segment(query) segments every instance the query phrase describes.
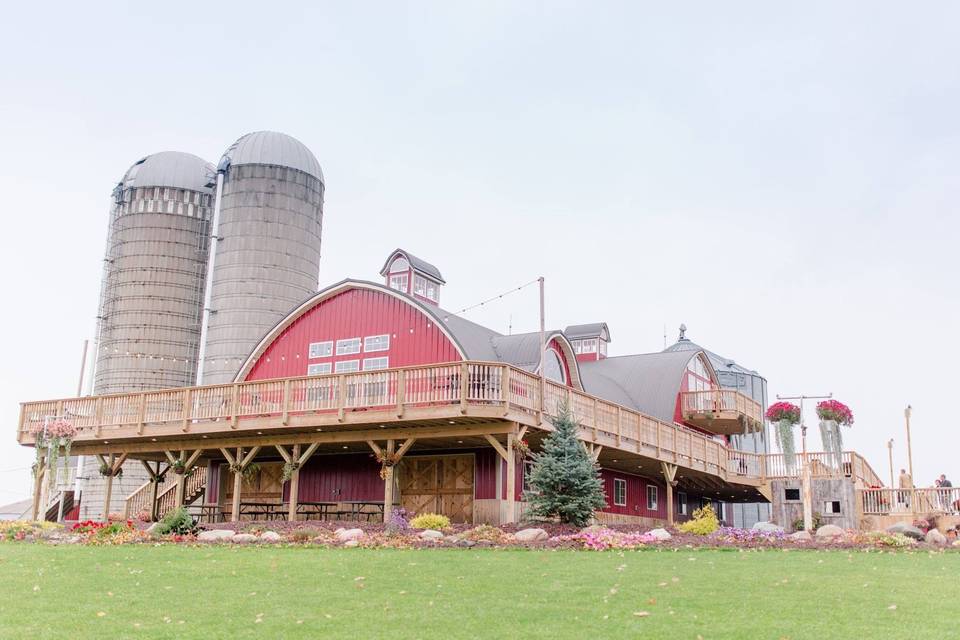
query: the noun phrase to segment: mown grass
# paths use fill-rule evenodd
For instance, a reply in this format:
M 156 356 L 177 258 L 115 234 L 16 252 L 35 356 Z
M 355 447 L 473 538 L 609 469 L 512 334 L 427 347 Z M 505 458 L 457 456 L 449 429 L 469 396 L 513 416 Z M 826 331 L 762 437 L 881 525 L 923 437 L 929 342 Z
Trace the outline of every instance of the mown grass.
M 203 547 L 130 545 L 114 547 L 58 546 L 0 543 L 0 638 L 548 638 L 793 639 L 951 638 L 959 636 L 956 608 L 960 598 L 960 554 L 917 552 L 777 551 L 751 552 L 703 550 L 616 552 L 457 550 L 379 550 L 219 546 Z

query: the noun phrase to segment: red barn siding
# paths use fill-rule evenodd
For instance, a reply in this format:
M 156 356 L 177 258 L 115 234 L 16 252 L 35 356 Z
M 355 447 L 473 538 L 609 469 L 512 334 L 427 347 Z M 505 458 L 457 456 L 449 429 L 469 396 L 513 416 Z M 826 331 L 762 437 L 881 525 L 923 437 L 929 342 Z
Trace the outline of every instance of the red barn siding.
M 563 366 L 565 378 L 567 382 L 567 386 L 572 386 L 571 381 L 571 373 L 570 364 L 568 361 L 565 351 L 562 347 L 558 339 L 554 338 L 548 343 L 548 348 L 556 352 L 559 359 Z
M 479 449 L 474 451 L 475 455 L 475 499 L 495 499 L 497 496 L 497 472 L 502 460 L 498 454 L 492 449 Z
M 365 289 L 350 289 L 319 303 L 296 320 L 276 337 L 253 366 L 245 379 L 252 380 L 306 375 L 308 364 L 329 363 L 346 360 L 361 360 L 374 357 L 389 357 L 389 367 L 397 367 L 456 361 L 461 359 L 456 347 L 436 324 L 433 318 L 406 302 L 384 292 Z M 341 356 L 335 356 L 335 342 L 340 339 L 372 336 L 390 334 L 390 349 L 383 351 L 365 353 L 361 347 L 361 353 Z M 310 342 L 334 341 L 334 356 L 308 359 Z
M 316 455 L 301 468 L 298 493 L 300 501 L 338 501 L 359 500 L 382 501 L 384 496 L 384 480 L 379 476 L 380 466 L 370 454 Z M 289 483 L 284 483 L 283 500 L 289 500 Z
M 601 476 L 608 506 L 601 511 L 612 513 L 666 519 L 666 493 L 665 486 L 655 481 L 636 475 L 608 469 L 601 469 Z M 614 505 L 614 479 L 621 479 L 626 480 L 626 505 Z M 658 486 L 658 501 L 656 510 L 647 509 L 647 486 Z

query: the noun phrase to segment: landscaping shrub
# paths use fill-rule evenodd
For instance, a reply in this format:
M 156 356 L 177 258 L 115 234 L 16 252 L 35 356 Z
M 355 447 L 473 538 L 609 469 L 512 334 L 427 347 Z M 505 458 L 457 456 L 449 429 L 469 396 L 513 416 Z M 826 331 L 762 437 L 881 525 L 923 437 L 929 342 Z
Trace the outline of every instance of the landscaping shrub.
M 194 533 L 197 527 L 192 517 L 183 506 L 169 512 L 163 517 L 154 531 L 157 535 L 165 535 L 170 534 L 185 535 Z
M 389 535 L 396 535 L 409 532 L 410 528 L 410 524 L 407 519 L 407 513 L 405 509 L 401 508 L 396 508 L 391 511 L 390 517 L 385 526 L 385 532 Z
M 417 529 L 432 529 L 441 531 L 450 528 L 450 521 L 447 516 L 430 513 L 425 513 L 417 516 L 410 522 L 410 526 Z
M 814 512 L 812 515 L 812 523 L 811 521 L 812 528 L 811 532 L 815 531 L 823 525 L 823 516 L 818 512 Z M 804 530 L 804 521 L 802 517 L 793 522 L 793 531 L 800 531 Z
M 680 525 L 678 528 L 681 532 L 704 536 L 711 534 L 717 530 L 720 526 L 719 521 L 711 505 L 707 505 L 694 511 L 692 519 Z
M 289 535 L 292 542 L 301 543 L 310 542 L 321 535 L 321 531 L 314 527 L 303 527 L 292 530 Z
M 0 540 L 23 540 L 29 537 L 42 537 L 46 534 L 63 528 L 61 525 L 55 523 L 43 521 L 0 521 Z

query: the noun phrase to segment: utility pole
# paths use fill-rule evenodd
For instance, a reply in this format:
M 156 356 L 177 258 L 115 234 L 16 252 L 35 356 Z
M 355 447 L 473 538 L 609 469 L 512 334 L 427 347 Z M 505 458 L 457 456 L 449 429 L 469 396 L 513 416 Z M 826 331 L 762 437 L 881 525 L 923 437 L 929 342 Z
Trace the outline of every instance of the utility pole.
M 904 412 L 906 426 L 906 430 L 908 454 L 908 468 L 911 479 L 913 482 L 913 486 L 917 486 L 914 477 L 914 473 L 912 461 L 912 453 L 911 430 L 910 421 L 912 413 L 912 406 L 908 405 Z
M 798 400 L 800 408 L 802 443 L 801 470 L 802 496 L 804 529 L 808 531 L 812 529 L 813 518 L 812 507 L 812 491 L 811 470 L 808 461 L 806 438 L 807 427 L 803 417 L 804 400 L 819 400 L 832 399 L 833 392 L 826 395 L 818 396 L 801 395 L 797 396 L 783 396 L 777 395 L 777 400 Z
M 893 455 L 892 453 L 894 440 L 892 438 L 887 442 L 889 461 L 890 485 L 891 489 L 895 488 L 894 481 L 894 476 Z
M 540 316 L 539 320 L 540 362 L 539 371 L 540 375 L 539 390 L 540 399 L 539 405 L 541 420 L 545 409 L 545 401 L 544 397 L 545 391 L 545 384 L 544 380 L 545 376 L 545 354 L 546 350 L 545 333 L 545 306 L 544 277 L 538 277 L 539 289 L 539 312 Z

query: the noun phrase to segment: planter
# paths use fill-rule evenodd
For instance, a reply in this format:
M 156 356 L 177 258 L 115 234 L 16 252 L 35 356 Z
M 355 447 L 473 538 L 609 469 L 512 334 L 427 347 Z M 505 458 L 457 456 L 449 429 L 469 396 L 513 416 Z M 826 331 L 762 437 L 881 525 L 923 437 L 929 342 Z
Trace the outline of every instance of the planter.
M 836 420 L 831 420 L 820 420 L 819 424 L 822 439 L 823 449 L 828 455 L 831 462 L 831 466 L 838 470 L 842 470 L 843 452 L 842 434 L 840 433 L 839 424 Z
M 793 475 L 796 470 L 797 465 L 793 429 L 794 423 L 790 420 L 783 419 L 777 422 L 776 431 L 778 446 L 783 454 L 784 462 L 788 475 Z

